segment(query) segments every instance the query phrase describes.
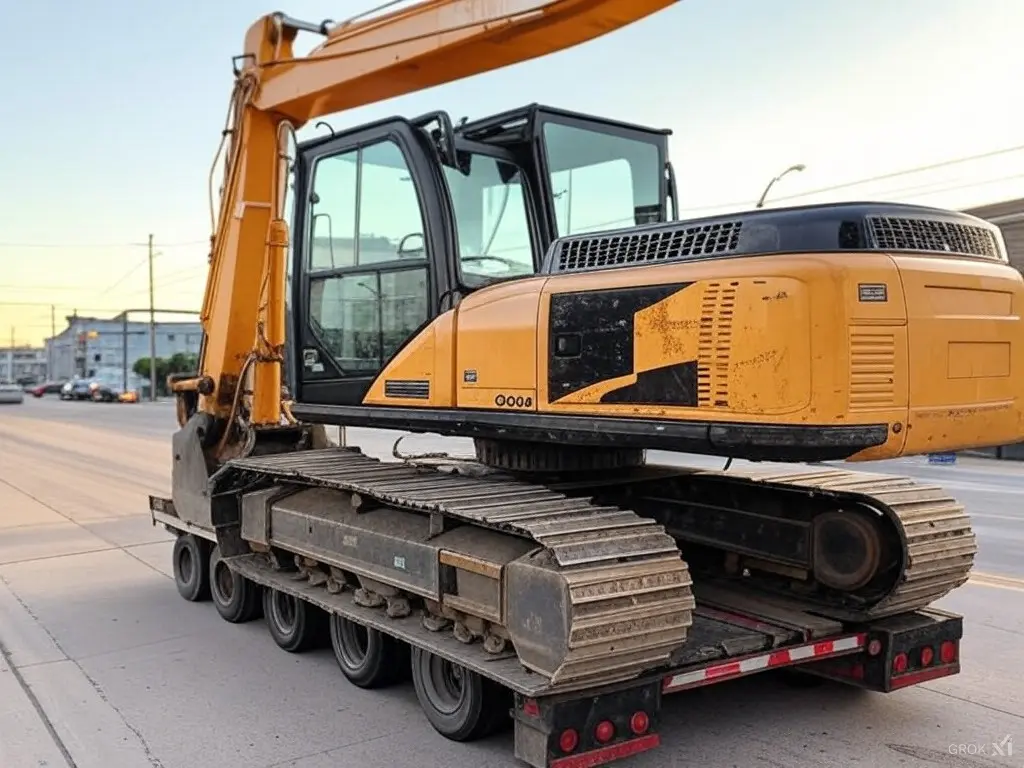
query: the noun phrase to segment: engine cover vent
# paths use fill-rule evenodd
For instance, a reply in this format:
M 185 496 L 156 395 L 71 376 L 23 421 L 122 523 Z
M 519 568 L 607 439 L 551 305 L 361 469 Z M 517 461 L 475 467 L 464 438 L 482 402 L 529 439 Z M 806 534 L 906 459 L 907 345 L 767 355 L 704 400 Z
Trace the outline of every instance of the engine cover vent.
M 702 224 L 652 231 L 640 231 L 609 234 L 587 238 L 574 238 L 566 240 L 559 254 L 558 271 L 567 272 L 715 255 L 726 255 L 737 251 L 742 221 L 726 221 L 710 224 Z
M 760 209 L 681 222 L 658 223 L 601 232 L 567 236 L 555 240 L 547 252 L 541 272 L 545 274 L 573 273 L 604 269 L 638 267 L 659 263 L 786 253 L 824 253 L 870 251 L 894 251 L 930 253 L 1008 262 L 1003 235 L 997 226 L 975 216 L 951 210 L 894 203 L 854 202 L 772 209 Z
M 999 258 L 999 247 L 991 231 L 983 227 L 948 221 L 930 219 L 887 216 L 868 216 L 867 221 L 870 234 L 875 247 L 880 250 L 907 250 L 967 254 L 991 258 Z

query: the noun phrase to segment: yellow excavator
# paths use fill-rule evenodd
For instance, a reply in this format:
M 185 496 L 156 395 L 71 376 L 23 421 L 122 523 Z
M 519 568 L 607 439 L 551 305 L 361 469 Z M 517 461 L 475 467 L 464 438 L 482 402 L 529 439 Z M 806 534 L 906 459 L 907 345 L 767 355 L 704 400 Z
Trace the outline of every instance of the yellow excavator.
M 223 618 L 236 623 L 263 615 L 277 644 L 293 652 L 329 637 L 344 675 L 361 687 L 382 687 L 408 671 L 431 725 L 451 740 L 478 738 L 513 714 L 517 756 L 534 766 L 591 766 L 657 745 L 653 719 L 665 692 L 803 659 L 818 673 L 884 691 L 958 671 L 959 619 L 928 607 L 967 579 L 977 547 L 967 514 L 944 490 L 903 477 L 824 465 L 966 449 L 1021 440 L 1024 285 L 995 226 L 959 212 L 871 201 L 750 211 L 681 221 L 666 131 L 535 104 L 490 117 L 455 121 L 443 111 L 338 129 L 322 122 L 319 136 L 296 144 L 295 130 L 321 117 L 567 49 L 664 10 L 672 0 L 433 0 L 333 24 L 269 14 L 250 27 L 239 57 L 224 140 L 225 162 L 202 316 L 204 339 L 197 373 L 172 379 L 180 428 L 174 436 L 172 497 L 150 499 L 152 518 L 175 532 L 174 565 L 179 592 L 192 601 L 210 595 Z M 474 439 L 475 457 L 422 456 L 386 462 L 326 439 L 325 425 L 383 428 Z M 650 449 L 757 461 L 802 462 L 790 471 L 712 470 L 646 461 Z M 292 48 L 300 31 L 324 37 L 306 57 Z

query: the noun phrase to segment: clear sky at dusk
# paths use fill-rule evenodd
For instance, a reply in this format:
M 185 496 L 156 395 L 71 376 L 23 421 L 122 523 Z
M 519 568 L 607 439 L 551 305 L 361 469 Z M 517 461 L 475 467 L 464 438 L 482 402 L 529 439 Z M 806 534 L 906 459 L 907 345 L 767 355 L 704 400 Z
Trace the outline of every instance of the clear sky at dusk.
M 1024 144 L 1018 99 L 1024 72 L 1019 40 L 1024 24 L 1024 2 L 945 0 L 683 0 L 643 22 L 567 52 L 329 118 L 337 128 L 397 113 L 412 115 L 439 108 L 472 118 L 534 101 L 673 129 L 670 151 L 687 215 L 752 206 L 768 179 L 791 164 L 804 162 L 807 171 L 787 176 L 773 191 L 772 203 L 879 197 L 960 208 L 1024 195 L 1024 150 L 809 196 L 814 190 Z M 198 309 L 204 282 L 209 225 L 207 179 L 231 88 L 231 56 L 239 52 L 246 27 L 262 13 L 278 9 L 251 0 L 158 2 L 34 0 L 7 4 L 0 64 L 4 73 L 0 154 L 0 341 L 38 342 L 49 333 L 50 303 L 57 305 L 58 331 L 72 309 L 113 312 L 147 303 L 146 270 L 142 264 L 148 232 L 157 237 L 156 304 L 165 307 Z M 278 8 L 302 19 L 338 18 L 374 5 L 366 1 L 290 0 Z

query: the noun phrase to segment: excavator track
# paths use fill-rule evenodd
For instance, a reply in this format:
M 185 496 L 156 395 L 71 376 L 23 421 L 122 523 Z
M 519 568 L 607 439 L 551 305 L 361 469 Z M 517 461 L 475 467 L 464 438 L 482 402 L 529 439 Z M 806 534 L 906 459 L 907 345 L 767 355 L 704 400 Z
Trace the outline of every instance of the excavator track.
M 877 509 L 899 528 L 905 549 L 903 567 L 890 592 L 876 602 L 852 611 L 837 611 L 837 618 L 874 619 L 923 608 L 967 582 L 977 551 L 976 537 L 964 507 L 938 485 L 920 483 L 909 477 L 835 469 L 814 469 L 801 472 L 748 472 L 744 476 L 755 483 L 801 488 L 809 494 L 827 492 L 838 501 L 852 501 Z
M 448 472 L 413 462 L 385 463 L 350 448 L 329 448 L 232 460 L 214 478 L 216 484 L 251 485 L 254 480 L 291 486 L 328 488 L 427 516 L 446 518 L 536 543 L 538 557 L 563 578 L 567 602 L 547 617 L 552 625 L 564 610 L 565 646 L 561 655 L 542 652 L 536 638 L 521 644 L 512 638 L 521 663 L 556 687 L 617 682 L 668 663 L 673 651 L 686 642 L 695 604 L 691 572 L 743 584 L 752 596 L 761 591 L 795 600 L 802 609 L 842 621 L 866 621 L 923 608 L 966 582 L 978 547 L 965 509 L 939 486 L 922 484 L 908 477 L 816 467 L 785 471 L 713 471 L 663 466 L 647 466 L 597 474 L 580 473 L 570 478 L 517 478 L 469 461 L 470 475 Z M 819 514 L 868 510 L 877 522 L 884 558 L 880 555 L 877 578 L 861 589 L 821 591 L 812 579 L 755 567 L 756 575 L 730 573 L 690 558 L 693 545 L 811 572 L 811 527 Z M 785 540 L 771 532 L 773 525 L 785 527 L 798 546 L 786 558 L 759 541 Z M 753 542 L 729 536 L 742 517 L 756 534 Z M 707 500 L 730 499 L 734 507 L 720 506 Z M 531 589 L 533 582 L 520 582 L 519 589 Z M 510 587 L 505 599 L 521 594 Z M 704 523 L 720 537 L 709 537 Z M 520 623 L 535 620 L 519 615 Z
M 506 597 L 510 616 L 522 627 L 548 622 L 546 632 L 564 635 L 552 640 L 553 645 L 564 644 L 559 653 L 547 644 L 543 631 L 520 643 L 512 630 L 513 644 L 523 666 L 546 677 L 552 686 L 563 687 L 628 680 L 647 670 L 668 664 L 673 651 L 685 642 L 695 606 L 690 575 L 673 538 L 653 520 L 621 508 L 597 505 L 588 500 L 499 474 L 470 477 L 406 463 L 385 463 L 353 449 L 337 447 L 235 459 L 227 463 L 213 478 L 214 488 L 229 492 L 232 487 L 268 481 L 287 486 L 319 487 L 357 495 L 362 506 L 372 499 L 391 508 L 450 519 L 533 542 L 542 551 L 533 553 L 531 578 L 550 579 L 552 569 L 561 580 L 558 591 L 564 606 L 533 606 Z
M 648 477 L 620 483 L 625 492 L 602 493 L 596 488 L 585 489 L 603 501 L 615 500 L 659 520 L 678 541 L 689 560 L 688 543 L 799 569 L 810 569 L 812 520 L 825 512 L 869 512 L 879 530 L 880 542 L 889 554 L 870 585 L 847 592 L 809 589 L 805 583 L 780 571 L 777 579 L 765 576 L 763 567 L 756 579 L 723 573 L 717 561 L 711 575 L 741 579 L 752 589 L 767 591 L 799 601 L 808 610 L 843 621 L 866 621 L 923 608 L 967 582 L 977 550 L 976 538 L 964 507 L 938 485 L 922 484 L 909 477 L 814 466 L 788 471 L 743 470 L 713 471 L 648 466 Z M 771 545 L 788 537 L 795 550 L 787 557 Z M 702 570 L 690 559 L 693 571 Z

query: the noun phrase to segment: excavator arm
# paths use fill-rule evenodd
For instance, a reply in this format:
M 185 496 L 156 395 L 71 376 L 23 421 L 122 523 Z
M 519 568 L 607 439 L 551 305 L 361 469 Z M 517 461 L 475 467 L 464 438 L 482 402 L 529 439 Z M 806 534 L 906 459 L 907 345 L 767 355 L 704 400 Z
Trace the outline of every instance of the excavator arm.
M 461 79 L 572 47 L 647 17 L 679 0 L 430 0 L 368 19 L 365 15 L 334 25 L 302 22 L 277 13 L 264 16 L 247 30 L 244 54 L 236 58 L 236 78 L 226 130 L 226 154 L 219 212 L 215 218 L 209 274 L 201 315 L 205 335 L 197 377 L 174 382 L 175 391 L 193 393 L 196 407 L 229 425 L 276 426 L 291 418 L 282 407 L 282 364 L 285 341 L 284 293 L 289 235 L 283 208 L 287 181 L 289 136 L 305 123 L 317 117 Z M 294 43 L 299 31 L 322 33 L 324 41 L 306 56 L 295 56 Z M 224 455 L 233 430 L 225 427 L 217 454 Z M 183 424 L 188 413 L 178 412 Z

